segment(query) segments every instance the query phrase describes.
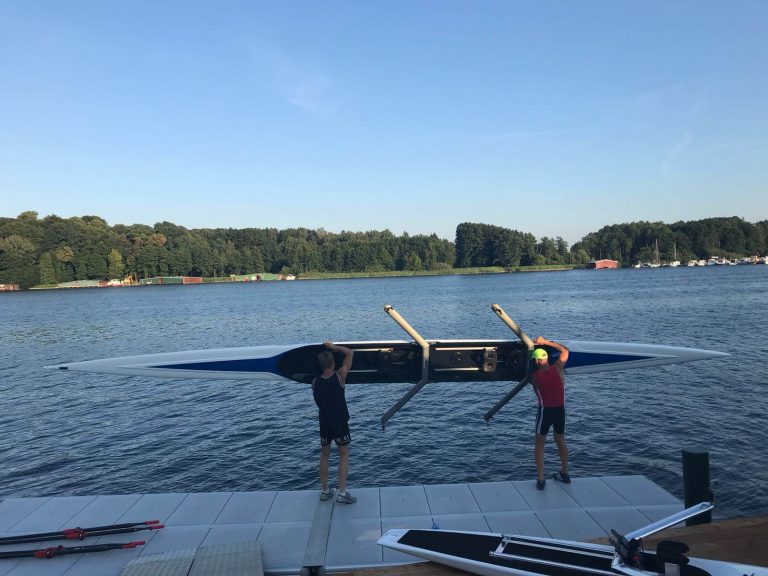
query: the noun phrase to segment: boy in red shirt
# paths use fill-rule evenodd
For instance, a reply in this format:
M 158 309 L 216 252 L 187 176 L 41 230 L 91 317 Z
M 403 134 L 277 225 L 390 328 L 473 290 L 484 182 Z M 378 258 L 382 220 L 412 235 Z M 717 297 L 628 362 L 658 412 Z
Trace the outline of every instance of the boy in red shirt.
M 569 350 L 562 345 L 539 336 L 533 343 L 538 346 L 546 345 L 557 349 L 560 353 L 558 359 L 550 366 L 547 352 L 542 348 L 535 349 L 532 354 L 535 367 L 532 376 L 532 384 L 538 400 L 538 408 L 536 422 L 535 451 L 535 461 L 537 469 L 537 476 L 536 487 L 540 490 L 544 490 L 546 482 L 544 475 L 544 447 L 550 426 L 554 428 L 554 439 L 557 447 L 561 465 L 560 471 L 553 474 L 553 479 L 566 483 L 570 483 L 570 477 L 568 471 L 568 452 L 565 440 L 565 417 L 564 368 L 569 356 Z

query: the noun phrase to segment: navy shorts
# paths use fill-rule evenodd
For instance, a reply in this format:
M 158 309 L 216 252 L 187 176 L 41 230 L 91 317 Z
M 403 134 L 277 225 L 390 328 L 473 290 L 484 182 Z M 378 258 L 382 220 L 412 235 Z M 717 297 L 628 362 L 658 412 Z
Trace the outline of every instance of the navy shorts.
M 545 436 L 548 434 L 550 427 L 553 427 L 556 434 L 564 434 L 565 430 L 565 406 L 555 407 L 545 407 L 539 406 L 537 411 L 536 424 L 536 433 Z
M 333 441 L 338 446 L 348 445 L 351 441 L 350 431 L 347 421 L 342 424 L 336 425 L 320 425 L 320 438 L 321 446 L 327 446 Z

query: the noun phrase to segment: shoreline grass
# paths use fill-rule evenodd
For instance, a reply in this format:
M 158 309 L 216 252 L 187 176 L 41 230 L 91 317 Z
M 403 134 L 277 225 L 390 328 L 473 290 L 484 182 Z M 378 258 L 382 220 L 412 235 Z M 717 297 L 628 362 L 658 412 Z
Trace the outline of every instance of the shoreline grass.
M 479 267 L 413 271 L 376 271 L 354 272 L 307 272 L 296 275 L 295 280 L 353 279 L 358 278 L 375 278 L 398 277 L 467 275 L 514 273 L 529 272 L 566 271 L 578 267 L 574 265 L 542 265 L 544 266 L 491 267 Z M 187 284 L 191 286 L 202 284 L 239 283 L 243 280 L 233 280 L 231 276 L 225 277 L 203 277 L 202 282 L 197 284 Z M 53 284 L 32 286 L 29 290 L 42 290 L 88 288 L 95 288 L 99 286 L 64 286 Z M 276 277 L 263 280 L 268 282 L 279 281 Z
M 429 276 L 467 275 L 513 273 L 522 272 L 563 271 L 575 269 L 575 265 L 547 265 L 545 266 L 522 266 L 505 268 L 499 266 L 489 267 L 456 268 L 450 269 L 411 271 L 378 271 L 356 272 L 306 272 L 297 276 L 297 280 L 347 279 L 358 278 Z

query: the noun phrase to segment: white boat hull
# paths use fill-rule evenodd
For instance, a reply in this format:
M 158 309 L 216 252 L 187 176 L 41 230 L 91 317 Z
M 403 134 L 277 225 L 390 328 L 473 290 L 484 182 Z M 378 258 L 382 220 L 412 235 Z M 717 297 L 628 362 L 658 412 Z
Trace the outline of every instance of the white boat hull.
M 286 381 L 309 382 L 318 372 L 316 356 L 323 349 L 322 344 L 277 345 L 171 352 L 66 363 L 50 367 L 62 370 L 132 376 L 186 379 L 243 379 L 261 381 Z M 519 341 L 499 340 L 445 340 L 430 341 L 429 382 L 519 381 L 524 377 L 528 355 L 527 349 Z M 699 349 L 656 345 L 586 341 L 562 341 L 571 351 L 565 374 L 581 374 L 651 367 L 728 356 L 724 353 Z M 422 378 L 422 349 L 413 342 L 400 341 L 342 342 L 355 351 L 354 362 L 347 383 L 385 383 L 416 382 Z M 551 348 L 550 359 L 560 353 Z
M 590 576 L 654 576 L 662 573 L 640 569 L 622 563 L 612 547 L 600 545 L 553 539 L 520 537 L 521 541 L 540 543 L 539 550 L 552 550 L 551 558 L 547 559 L 541 556 L 537 558 L 509 555 L 508 559 L 494 559 L 492 553 L 496 541 L 501 542 L 504 536 L 500 534 L 431 530 L 392 529 L 388 531 L 378 540 L 378 544 L 396 551 L 482 576 L 552 576 L 559 574 Z M 689 558 L 689 563 L 682 568 L 681 576 L 697 573 L 690 568 L 700 569 L 712 576 L 768 576 L 768 568 L 735 563 L 695 558 Z M 450 538 L 454 540 L 443 551 L 411 545 L 401 542 L 414 532 L 425 534 L 433 533 L 435 539 Z M 488 549 L 476 550 L 468 554 L 462 553 L 461 538 L 489 543 Z M 576 552 L 585 559 L 584 564 L 577 566 L 564 563 L 560 554 L 564 550 Z

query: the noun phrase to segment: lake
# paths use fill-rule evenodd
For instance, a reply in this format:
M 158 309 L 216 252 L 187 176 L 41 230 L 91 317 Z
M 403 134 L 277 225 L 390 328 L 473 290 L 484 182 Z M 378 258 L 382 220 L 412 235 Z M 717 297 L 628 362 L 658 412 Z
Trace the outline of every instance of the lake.
M 489 308 L 498 302 L 531 337 L 638 342 L 705 348 L 732 353 L 734 357 L 663 367 L 567 378 L 568 437 L 572 476 L 643 474 L 682 498 L 681 450 L 685 447 L 709 449 L 718 518 L 768 513 L 768 431 L 765 424 L 768 354 L 764 325 L 768 299 L 768 265 L 695 268 L 543 272 L 468 276 L 414 277 L 43 291 L 0 294 L 0 458 L 0 496 L 22 496 L 307 489 L 315 487 L 318 450 L 316 411 L 308 386 L 293 383 L 152 379 L 70 373 L 42 369 L 45 365 L 104 357 L 191 349 L 336 340 L 410 339 L 382 309 L 389 303 L 426 338 L 516 338 Z M 533 429 L 536 406 L 531 388 L 522 391 L 487 426 L 481 416 L 513 386 L 507 383 L 428 384 L 382 431 L 378 419 L 409 389 L 407 385 L 357 385 L 348 387 L 352 437 L 349 486 L 354 487 L 534 479 Z M 548 472 L 557 470 L 556 450 L 550 441 L 546 455 Z

